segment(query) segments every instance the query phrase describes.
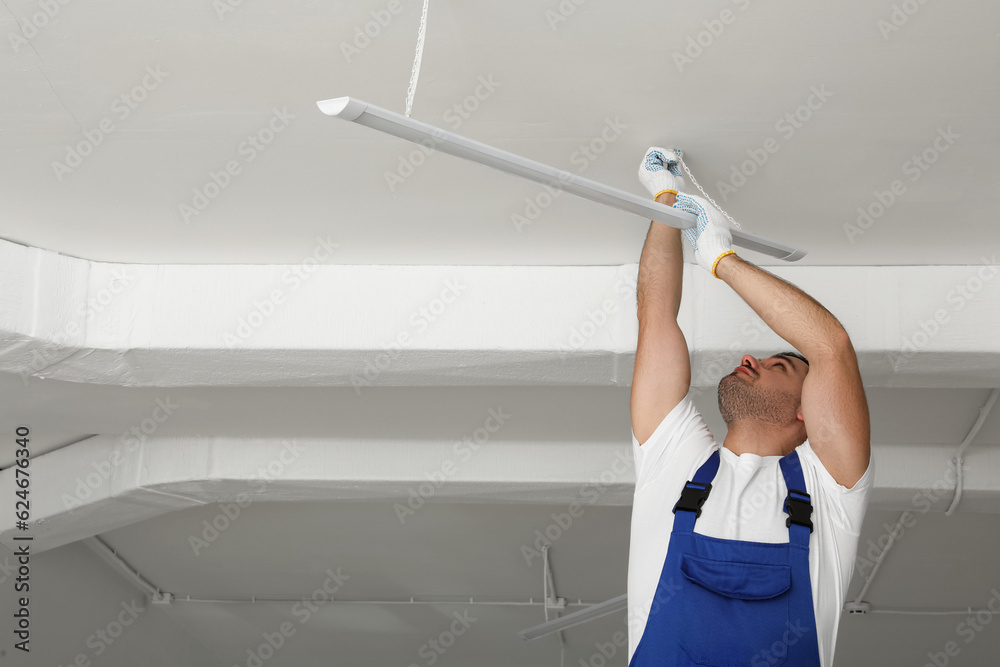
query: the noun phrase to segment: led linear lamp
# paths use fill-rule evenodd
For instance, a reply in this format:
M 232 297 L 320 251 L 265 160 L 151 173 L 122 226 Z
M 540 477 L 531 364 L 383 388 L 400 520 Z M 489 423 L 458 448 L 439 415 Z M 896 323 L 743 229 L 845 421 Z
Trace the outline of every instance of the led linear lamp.
M 695 227 L 697 219 L 695 215 L 659 203 L 487 145 L 350 97 L 342 97 L 317 102 L 318 107 L 324 114 L 363 125 L 435 150 L 468 160 L 603 204 L 681 229 Z M 786 261 L 796 261 L 805 256 L 806 252 L 739 229 L 731 229 L 731 235 L 735 245 Z

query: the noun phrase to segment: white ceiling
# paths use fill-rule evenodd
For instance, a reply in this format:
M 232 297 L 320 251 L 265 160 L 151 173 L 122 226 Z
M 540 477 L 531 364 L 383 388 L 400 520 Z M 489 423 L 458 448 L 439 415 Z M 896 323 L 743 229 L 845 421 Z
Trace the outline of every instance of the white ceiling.
M 96 261 L 143 263 L 300 263 L 321 234 L 340 242 L 337 264 L 522 265 L 624 264 L 637 262 L 649 221 L 565 195 L 518 233 L 511 219 L 541 187 L 443 155 L 434 155 L 391 193 L 384 175 L 414 150 L 409 143 L 321 115 L 314 102 L 347 94 L 402 113 L 421 4 L 412 0 L 350 64 L 341 49 L 386 1 L 264 3 L 246 0 L 221 19 L 208 1 L 68 3 L 22 48 L 9 43 L 18 20 L 40 11 L 31 0 L 6 0 L 0 22 L 0 238 Z M 413 118 L 454 130 L 444 112 L 474 92 L 481 76 L 501 84 L 457 130 L 460 134 L 641 194 L 635 171 L 647 145 L 678 145 L 709 194 L 720 197 L 716 183 L 774 136 L 781 147 L 723 206 L 748 230 L 810 251 L 802 265 L 975 265 L 1000 248 L 996 199 L 1000 55 L 995 2 L 923 3 L 907 23 L 884 39 L 876 22 L 889 18 L 893 2 L 585 2 L 553 31 L 545 14 L 559 3 L 432 1 Z M 526 565 L 518 550 L 557 508 L 543 504 L 431 503 L 402 529 L 387 503 L 257 503 L 202 556 L 193 556 L 187 537 L 219 510 L 214 504 L 164 515 L 101 535 L 147 578 L 170 591 L 199 597 L 304 596 L 329 565 L 351 575 L 344 598 L 468 595 L 496 599 L 540 598 L 541 567 Z M 156 436 L 325 437 L 376 442 L 449 440 L 469 431 L 486 407 L 502 403 L 519 416 L 503 436 L 511 441 L 627 442 L 629 387 L 370 387 L 359 397 L 345 387 L 130 387 L 64 382 L 0 373 L 0 428 L 32 424 L 36 456 L 97 434 L 118 435 L 143 419 L 165 393 L 182 406 Z M 894 548 L 866 598 L 881 609 L 982 607 L 1000 578 L 997 514 L 959 513 L 951 518 L 929 512 Z M 108 664 L 165 664 L 236 664 L 258 637 L 288 617 L 288 606 L 182 603 L 155 609 L 107 655 Z M 268 665 L 355 664 L 425 664 L 417 649 L 445 628 L 455 605 L 425 606 L 331 606 Z M 39 605 L 47 665 L 68 662 L 121 601 L 137 593 L 80 543 L 39 554 Z M 966 434 L 986 393 L 982 388 L 868 388 L 875 444 L 957 445 Z M 552 548 L 557 591 L 566 598 L 600 601 L 625 592 L 629 507 L 595 507 Z M 869 615 L 842 618 L 837 665 L 918 664 L 954 638 L 959 617 Z M 481 620 L 437 665 L 557 665 L 560 646 L 553 636 L 526 645 L 514 633 L 543 620 L 540 607 L 474 607 Z M 624 613 L 566 632 L 566 665 L 577 664 L 624 626 Z M 178 208 L 232 159 L 243 170 L 206 210 L 185 223 Z M 906 193 L 853 244 L 842 228 L 898 178 Z M 678 72 L 672 56 L 726 8 L 737 18 L 698 58 Z M 61 182 L 51 165 L 108 117 L 117 128 Z M 903 165 L 949 126 L 961 138 L 916 182 Z M 253 163 L 237 147 L 267 124 L 275 107 L 295 116 Z M 581 172 L 571 156 L 616 117 L 628 129 Z M 786 139 L 775 124 L 806 101 L 813 86 L 833 93 L 808 122 Z M 1000 651 L 1000 635 L 988 630 L 962 649 L 962 665 L 992 665 Z M 147 65 L 167 75 L 125 119 L 113 101 L 142 82 Z M 878 539 L 899 512 L 871 510 L 860 543 Z M 720 442 L 726 432 L 710 390 L 697 403 Z M 991 415 L 974 447 L 1000 448 L 1000 417 Z
M 400 12 L 350 64 L 341 50 L 386 2 L 284 2 L 277 6 L 248 0 L 220 20 L 211 2 L 113 2 L 66 4 L 26 47 L 5 49 L 0 60 L 0 137 L 4 238 L 89 259 L 149 263 L 291 263 L 299 261 L 317 235 L 331 233 L 342 245 L 340 264 L 619 264 L 635 261 L 649 223 L 567 194 L 519 233 L 510 219 L 540 187 L 445 155 L 434 155 L 392 193 L 384 179 L 415 146 L 320 114 L 314 101 L 348 94 L 395 111 L 403 111 L 421 3 L 402 0 Z M 724 205 L 746 229 L 810 250 L 804 264 L 976 264 L 982 243 L 997 242 L 995 197 L 998 93 L 995 3 L 926 4 L 898 31 L 883 39 L 876 22 L 890 15 L 890 2 L 792 3 L 676 2 L 584 3 L 553 31 L 545 14 L 559 3 L 434 1 L 412 117 L 452 129 L 443 114 L 475 91 L 481 76 L 501 84 L 458 128 L 462 134 L 580 174 L 571 154 L 598 136 L 607 119 L 619 119 L 628 129 L 582 172 L 587 176 L 641 194 L 635 171 L 647 146 L 673 144 L 684 148 L 696 176 L 709 189 L 773 136 L 781 147 Z M 908 190 L 870 229 L 850 243 L 842 227 L 897 178 Z M 185 223 L 178 209 L 231 159 L 243 170 L 205 211 Z M 679 71 L 672 56 L 727 7 L 736 19 L 696 60 Z M 59 181 L 51 166 L 107 118 L 116 128 L 79 167 Z M 950 128 L 961 137 L 914 183 L 903 163 L 932 145 L 939 128 Z M 277 107 L 295 116 L 252 163 L 237 147 L 266 125 Z M 774 126 L 808 100 L 812 87 L 824 87 L 833 94 L 791 138 Z M 114 100 L 142 82 L 147 66 L 157 67 L 167 75 L 125 119 Z M 0 19 L 4 35 L 38 8 L 29 0 L 14 0 Z

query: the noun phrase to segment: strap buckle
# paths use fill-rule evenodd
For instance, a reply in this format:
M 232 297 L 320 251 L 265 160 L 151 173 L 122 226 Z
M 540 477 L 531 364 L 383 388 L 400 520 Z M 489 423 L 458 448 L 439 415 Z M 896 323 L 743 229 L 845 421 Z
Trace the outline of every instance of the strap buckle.
M 696 518 L 700 517 L 701 511 L 701 507 L 707 498 L 712 487 L 712 483 L 700 483 L 688 481 L 682 490 L 680 498 L 675 505 L 673 509 L 674 514 L 678 509 L 686 511 L 692 511 L 696 513 Z
M 794 489 L 789 489 L 788 494 L 785 500 L 784 509 L 789 515 L 786 520 L 786 527 L 790 527 L 792 523 L 808 527 L 811 534 L 813 531 L 813 525 L 811 519 L 811 514 L 813 510 L 811 503 L 811 496 L 806 492 Z M 794 493 L 802 497 L 795 497 Z

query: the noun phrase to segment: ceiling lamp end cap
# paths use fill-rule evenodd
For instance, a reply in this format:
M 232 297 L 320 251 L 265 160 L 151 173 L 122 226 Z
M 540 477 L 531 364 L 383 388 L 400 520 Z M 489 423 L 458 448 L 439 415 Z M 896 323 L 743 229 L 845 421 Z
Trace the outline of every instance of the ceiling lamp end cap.
M 367 104 L 359 100 L 349 97 L 340 97 L 327 100 L 317 101 L 317 106 L 324 114 L 337 117 L 345 120 L 352 121 L 358 118 L 367 108 Z

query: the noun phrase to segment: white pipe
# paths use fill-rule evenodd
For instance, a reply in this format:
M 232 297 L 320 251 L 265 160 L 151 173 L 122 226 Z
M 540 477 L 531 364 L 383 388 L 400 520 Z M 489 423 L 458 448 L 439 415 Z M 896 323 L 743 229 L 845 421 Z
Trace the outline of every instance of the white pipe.
M 277 598 L 260 597 L 221 599 L 194 598 L 189 595 L 181 598 L 175 594 L 163 592 L 117 554 L 118 553 L 97 536 L 83 540 L 84 544 L 108 562 L 116 566 L 116 570 L 132 583 L 137 585 L 151 596 L 179 603 L 255 604 L 260 603 L 293 603 L 302 601 L 303 597 Z M 370 600 L 338 599 L 331 599 L 319 601 L 313 600 L 315 604 L 324 604 L 423 605 L 459 604 L 468 605 L 511 606 L 544 606 L 548 604 L 547 598 L 537 603 L 532 597 L 528 601 L 476 600 L 474 596 L 449 596 L 445 599 L 417 599 L 411 596 L 407 599 Z M 566 606 L 595 607 L 602 603 L 585 603 L 580 599 L 576 602 L 561 601 Z
M 694 228 L 697 220 L 696 216 L 636 195 L 478 142 L 350 97 L 341 97 L 317 102 L 318 107 L 324 114 L 360 124 L 427 147 L 585 198 L 603 204 L 681 229 Z M 786 261 L 796 261 L 805 256 L 806 252 L 739 229 L 731 229 L 733 244 Z
M 1000 388 L 995 388 L 991 392 L 985 404 L 980 409 L 979 417 L 957 450 L 955 458 L 957 476 L 956 483 L 956 492 L 950 507 L 945 513 L 948 517 L 956 510 L 962 494 L 962 453 L 970 444 L 985 422 L 1000 394 Z M 908 511 L 901 514 L 889 536 L 889 540 L 877 559 L 872 570 L 863 587 L 855 599 L 855 604 L 860 604 L 872 584 L 879 569 L 889 551 L 894 544 L 900 528 L 912 513 Z
M 965 610 L 949 610 L 941 611 L 919 610 L 871 610 L 867 613 L 891 614 L 906 615 L 930 615 L 934 616 L 949 615 L 970 615 L 975 613 L 970 606 Z M 991 610 L 983 609 L 975 611 L 990 611 L 991 615 L 993 612 Z
M 131 583 L 137 586 L 153 598 L 162 597 L 160 589 L 142 576 L 139 572 L 120 557 L 116 551 L 97 536 L 83 540 L 85 545 L 110 564 Z
M 356 604 L 379 605 L 454 605 L 513 606 L 543 606 L 545 601 L 536 601 L 532 598 L 526 601 L 479 600 L 474 597 L 467 598 L 452 596 L 447 599 L 388 599 L 376 600 L 346 599 L 312 600 L 316 604 Z M 265 598 L 261 597 L 225 599 L 194 598 L 190 596 L 180 597 L 174 595 L 172 602 L 236 604 L 287 603 L 301 602 L 303 597 L 281 598 Z M 601 603 L 567 602 L 566 606 L 592 607 Z
M 548 613 L 550 602 L 557 603 L 564 602 L 557 599 L 554 586 L 554 579 L 549 560 L 549 548 L 547 544 L 543 548 L 543 593 L 545 596 L 545 609 L 544 613 L 546 622 L 550 621 Z M 561 647 L 565 647 L 565 639 L 561 630 L 558 633 Z M 562 608 L 566 607 L 563 603 Z M 560 617 L 556 616 L 557 620 Z
M 549 571 L 548 560 L 548 545 L 542 547 L 543 557 L 543 588 L 544 612 L 545 620 L 549 621 L 548 610 L 548 605 L 550 598 L 554 598 L 554 594 L 550 596 L 550 586 L 548 576 Z
M 591 605 L 586 609 L 563 616 L 534 627 L 523 630 L 518 633 L 525 641 L 533 640 L 551 633 L 563 630 L 619 611 L 627 608 L 627 593 L 598 604 Z
M 945 514 L 950 517 L 957 508 L 962 497 L 963 485 L 963 468 L 964 460 L 962 454 L 971 443 L 983 425 L 1000 395 L 1000 388 L 993 388 L 985 404 L 980 408 L 979 417 L 959 447 L 953 460 L 956 472 L 956 489 L 952 502 Z
M 869 576 L 855 600 L 855 604 L 860 604 L 872 584 L 881 565 L 895 541 L 901 526 L 912 513 L 907 511 L 901 514 L 889 536 L 889 539 L 885 547 L 881 552 L 878 557 Z

